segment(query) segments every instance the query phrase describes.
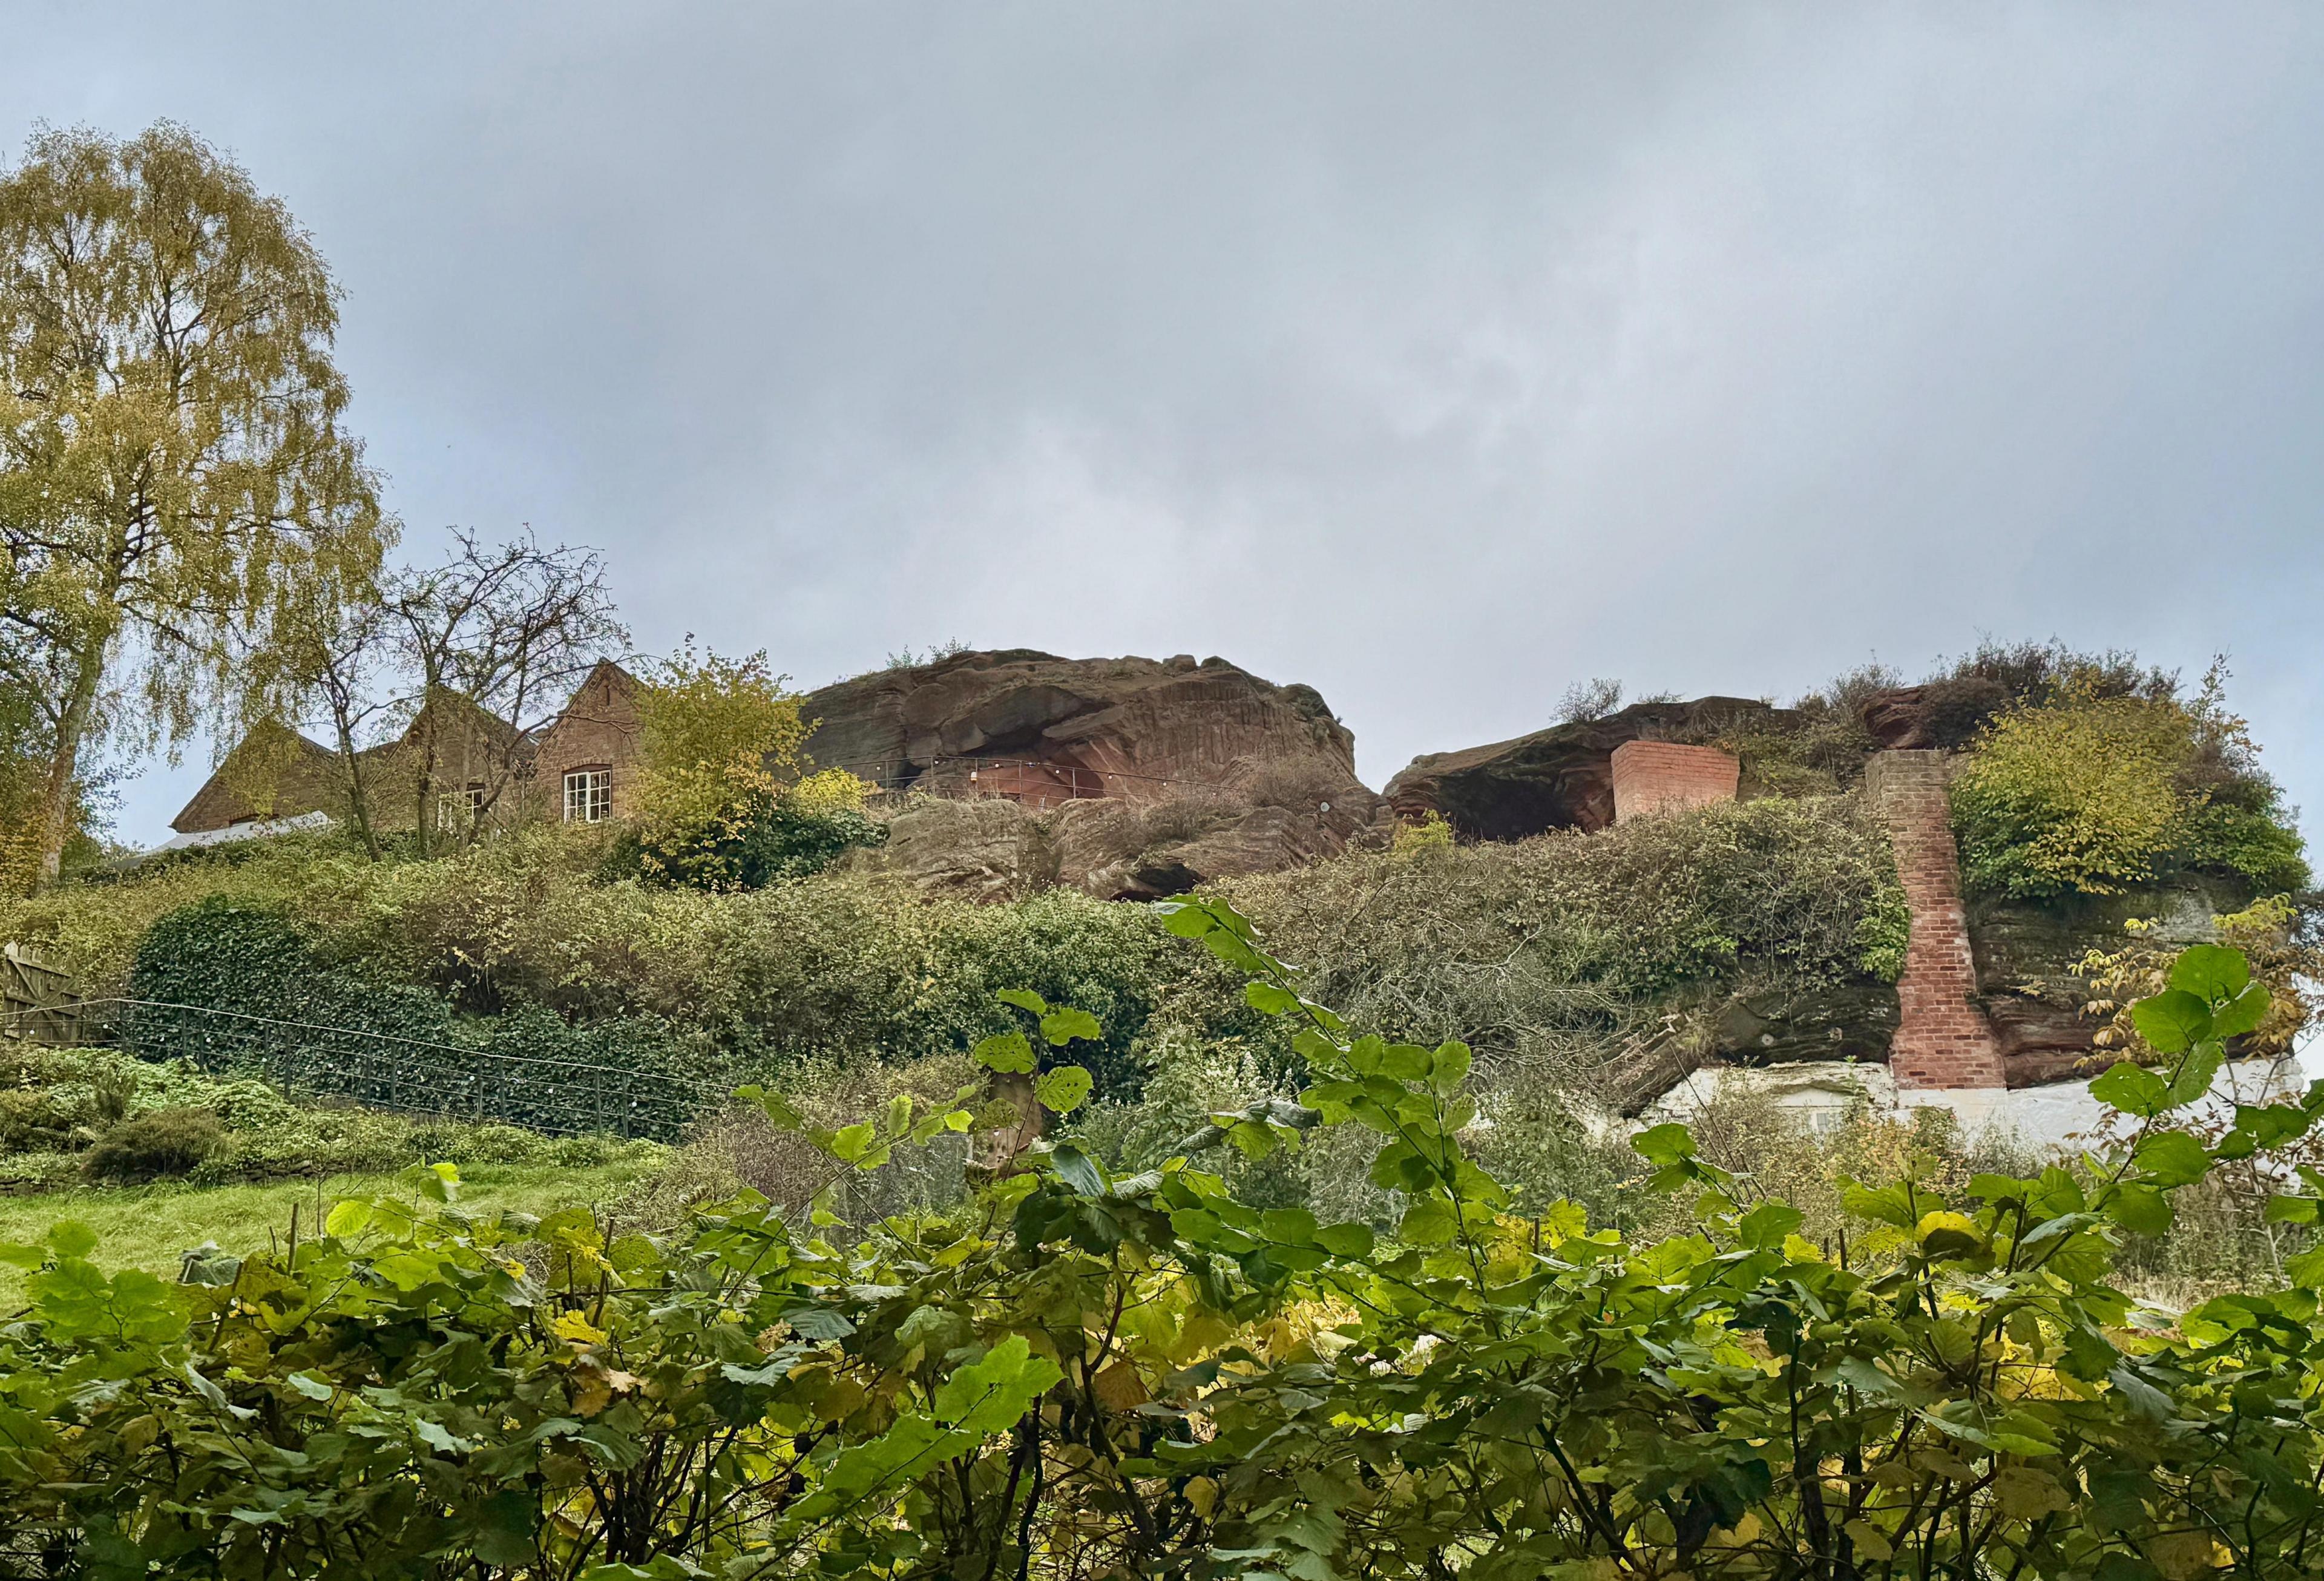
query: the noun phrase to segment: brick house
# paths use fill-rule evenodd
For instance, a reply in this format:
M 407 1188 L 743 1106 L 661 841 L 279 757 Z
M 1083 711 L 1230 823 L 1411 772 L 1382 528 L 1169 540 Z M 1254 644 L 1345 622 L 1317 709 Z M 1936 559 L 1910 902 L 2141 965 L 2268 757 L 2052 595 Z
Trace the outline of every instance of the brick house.
M 558 717 L 537 735 L 534 752 L 533 798 L 541 815 L 568 821 L 593 822 L 626 814 L 632 803 L 640 731 L 637 680 L 618 663 L 604 660 L 589 672 Z
M 592 822 L 622 815 L 632 785 L 639 730 L 636 680 L 618 663 L 604 660 L 594 667 L 556 719 L 528 736 L 506 722 L 454 704 L 431 700 L 397 739 L 363 750 L 357 760 L 375 827 L 383 831 L 410 830 L 420 815 L 417 790 L 422 765 L 429 763 L 438 827 L 455 827 L 482 808 L 494 823 L 537 816 Z M 281 726 L 257 727 L 234 748 L 170 825 L 180 837 L 320 812 L 339 819 L 347 816 L 347 777 L 335 750 Z

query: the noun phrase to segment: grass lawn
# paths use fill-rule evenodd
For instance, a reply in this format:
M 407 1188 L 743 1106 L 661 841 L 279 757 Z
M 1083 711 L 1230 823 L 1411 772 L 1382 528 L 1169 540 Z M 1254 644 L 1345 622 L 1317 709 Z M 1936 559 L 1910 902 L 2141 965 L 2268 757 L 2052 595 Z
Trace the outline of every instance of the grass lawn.
M 37 1242 L 53 1223 L 69 1219 L 88 1224 L 100 1238 L 93 1260 L 108 1271 L 134 1266 L 175 1280 L 183 1251 L 212 1240 L 227 1252 L 244 1253 L 267 1245 L 270 1231 L 279 1240 L 288 1229 L 293 1205 L 299 1205 L 301 1235 L 308 1234 L 331 1204 L 344 1197 L 409 1193 L 409 1177 L 382 1174 L 208 1188 L 165 1185 L 117 1188 L 80 1188 L 34 1196 L 0 1197 L 0 1244 Z M 564 1206 L 601 1206 L 613 1201 L 648 1170 L 642 1163 L 578 1169 L 540 1165 L 480 1165 L 462 1168 L 460 1206 L 469 1209 L 512 1208 L 537 1214 Z M 22 1308 L 23 1270 L 0 1263 L 0 1317 Z

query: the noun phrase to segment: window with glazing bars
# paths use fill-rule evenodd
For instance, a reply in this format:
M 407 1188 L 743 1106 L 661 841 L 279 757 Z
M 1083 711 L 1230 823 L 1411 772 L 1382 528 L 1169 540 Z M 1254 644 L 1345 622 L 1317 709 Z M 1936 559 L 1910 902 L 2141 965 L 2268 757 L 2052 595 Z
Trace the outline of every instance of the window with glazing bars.
M 564 818 L 566 821 L 595 822 L 610 818 L 612 811 L 611 768 L 596 767 L 568 771 L 563 775 L 564 796 Z

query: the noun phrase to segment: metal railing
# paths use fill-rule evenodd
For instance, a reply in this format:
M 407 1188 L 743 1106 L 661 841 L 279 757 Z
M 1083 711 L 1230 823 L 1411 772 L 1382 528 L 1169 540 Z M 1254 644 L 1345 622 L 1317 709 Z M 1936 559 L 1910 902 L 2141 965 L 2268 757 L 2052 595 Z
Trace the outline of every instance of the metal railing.
M 184 1058 L 213 1076 L 256 1077 L 296 1096 L 334 1098 L 417 1117 L 510 1123 L 550 1134 L 603 1134 L 673 1142 L 697 1114 L 724 1099 L 727 1084 L 640 1068 L 526 1055 L 394 1034 L 199 1006 L 123 997 L 82 1002 L 73 1046 L 115 1049 L 155 1063 Z

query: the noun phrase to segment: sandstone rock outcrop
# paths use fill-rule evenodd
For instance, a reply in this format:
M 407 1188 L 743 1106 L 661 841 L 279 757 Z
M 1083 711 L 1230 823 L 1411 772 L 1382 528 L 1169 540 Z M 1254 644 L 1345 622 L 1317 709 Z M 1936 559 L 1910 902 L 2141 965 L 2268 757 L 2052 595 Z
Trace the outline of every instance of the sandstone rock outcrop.
M 2117 948 L 2127 938 L 2126 922 L 2150 919 L 2157 926 L 2144 936 L 2150 942 L 2173 947 L 2214 940 L 2213 914 L 2239 909 L 2249 898 L 2221 881 L 2184 874 L 2171 883 L 2106 897 L 2061 897 L 2036 903 L 1997 897 L 1972 899 L 1967 916 L 1980 998 L 2003 1057 L 2008 1086 L 2025 1087 L 2065 1078 L 2111 1060 L 2095 1047 L 2094 1033 L 2106 1022 L 2080 1013 L 2089 990 L 2071 969 L 2091 948 Z
M 932 664 L 874 672 L 814 691 L 804 700 L 803 716 L 817 722 L 806 748 L 817 764 L 845 766 L 890 790 L 958 788 L 983 764 L 1038 763 L 1056 770 L 1058 789 L 1137 800 L 1158 800 L 1185 789 L 1239 790 L 1288 766 L 1312 768 L 1311 778 L 1355 798 L 1373 799 L 1354 775 L 1352 735 L 1310 686 L 1276 686 L 1218 658 L 1068 660 L 1030 650 L 959 653 Z
M 2011 702 L 2011 692 L 1998 682 L 1973 678 L 1961 678 L 1884 690 L 1866 698 L 1859 711 L 1863 724 L 1880 747 L 1903 750 L 1956 749 L 1967 744 L 1985 723 Z
M 1728 730 L 1764 726 L 1790 717 L 1789 712 L 1753 699 L 1711 697 L 1687 702 L 1643 702 L 1593 720 L 1566 724 L 1489 745 L 1420 756 L 1390 781 L 1384 794 L 1397 818 L 1417 819 L 1435 811 L 1464 838 L 1514 840 L 1563 827 L 1592 832 L 1613 823 L 1616 812 L 1611 762 L 1615 748 L 1633 740 L 1706 742 Z
M 1355 777 L 1352 736 L 1312 687 L 1272 684 L 1218 658 L 1068 660 L 1031 650 L 960 653 L 929 665 L 877 672 L 810 693 L 802 712 L 816 723 L 806 749 L 818 766 L 844 766 L 877 784 L 893 811 L 889 846 L 860 861 L 908 874 L 925 890 L 995 899 L 1057 883 L 1107 898 L 1146 898 L 1185 892 L 1209 879 L 1284 868 L 1336 853 L 1379 823 L 1384 802 Z

